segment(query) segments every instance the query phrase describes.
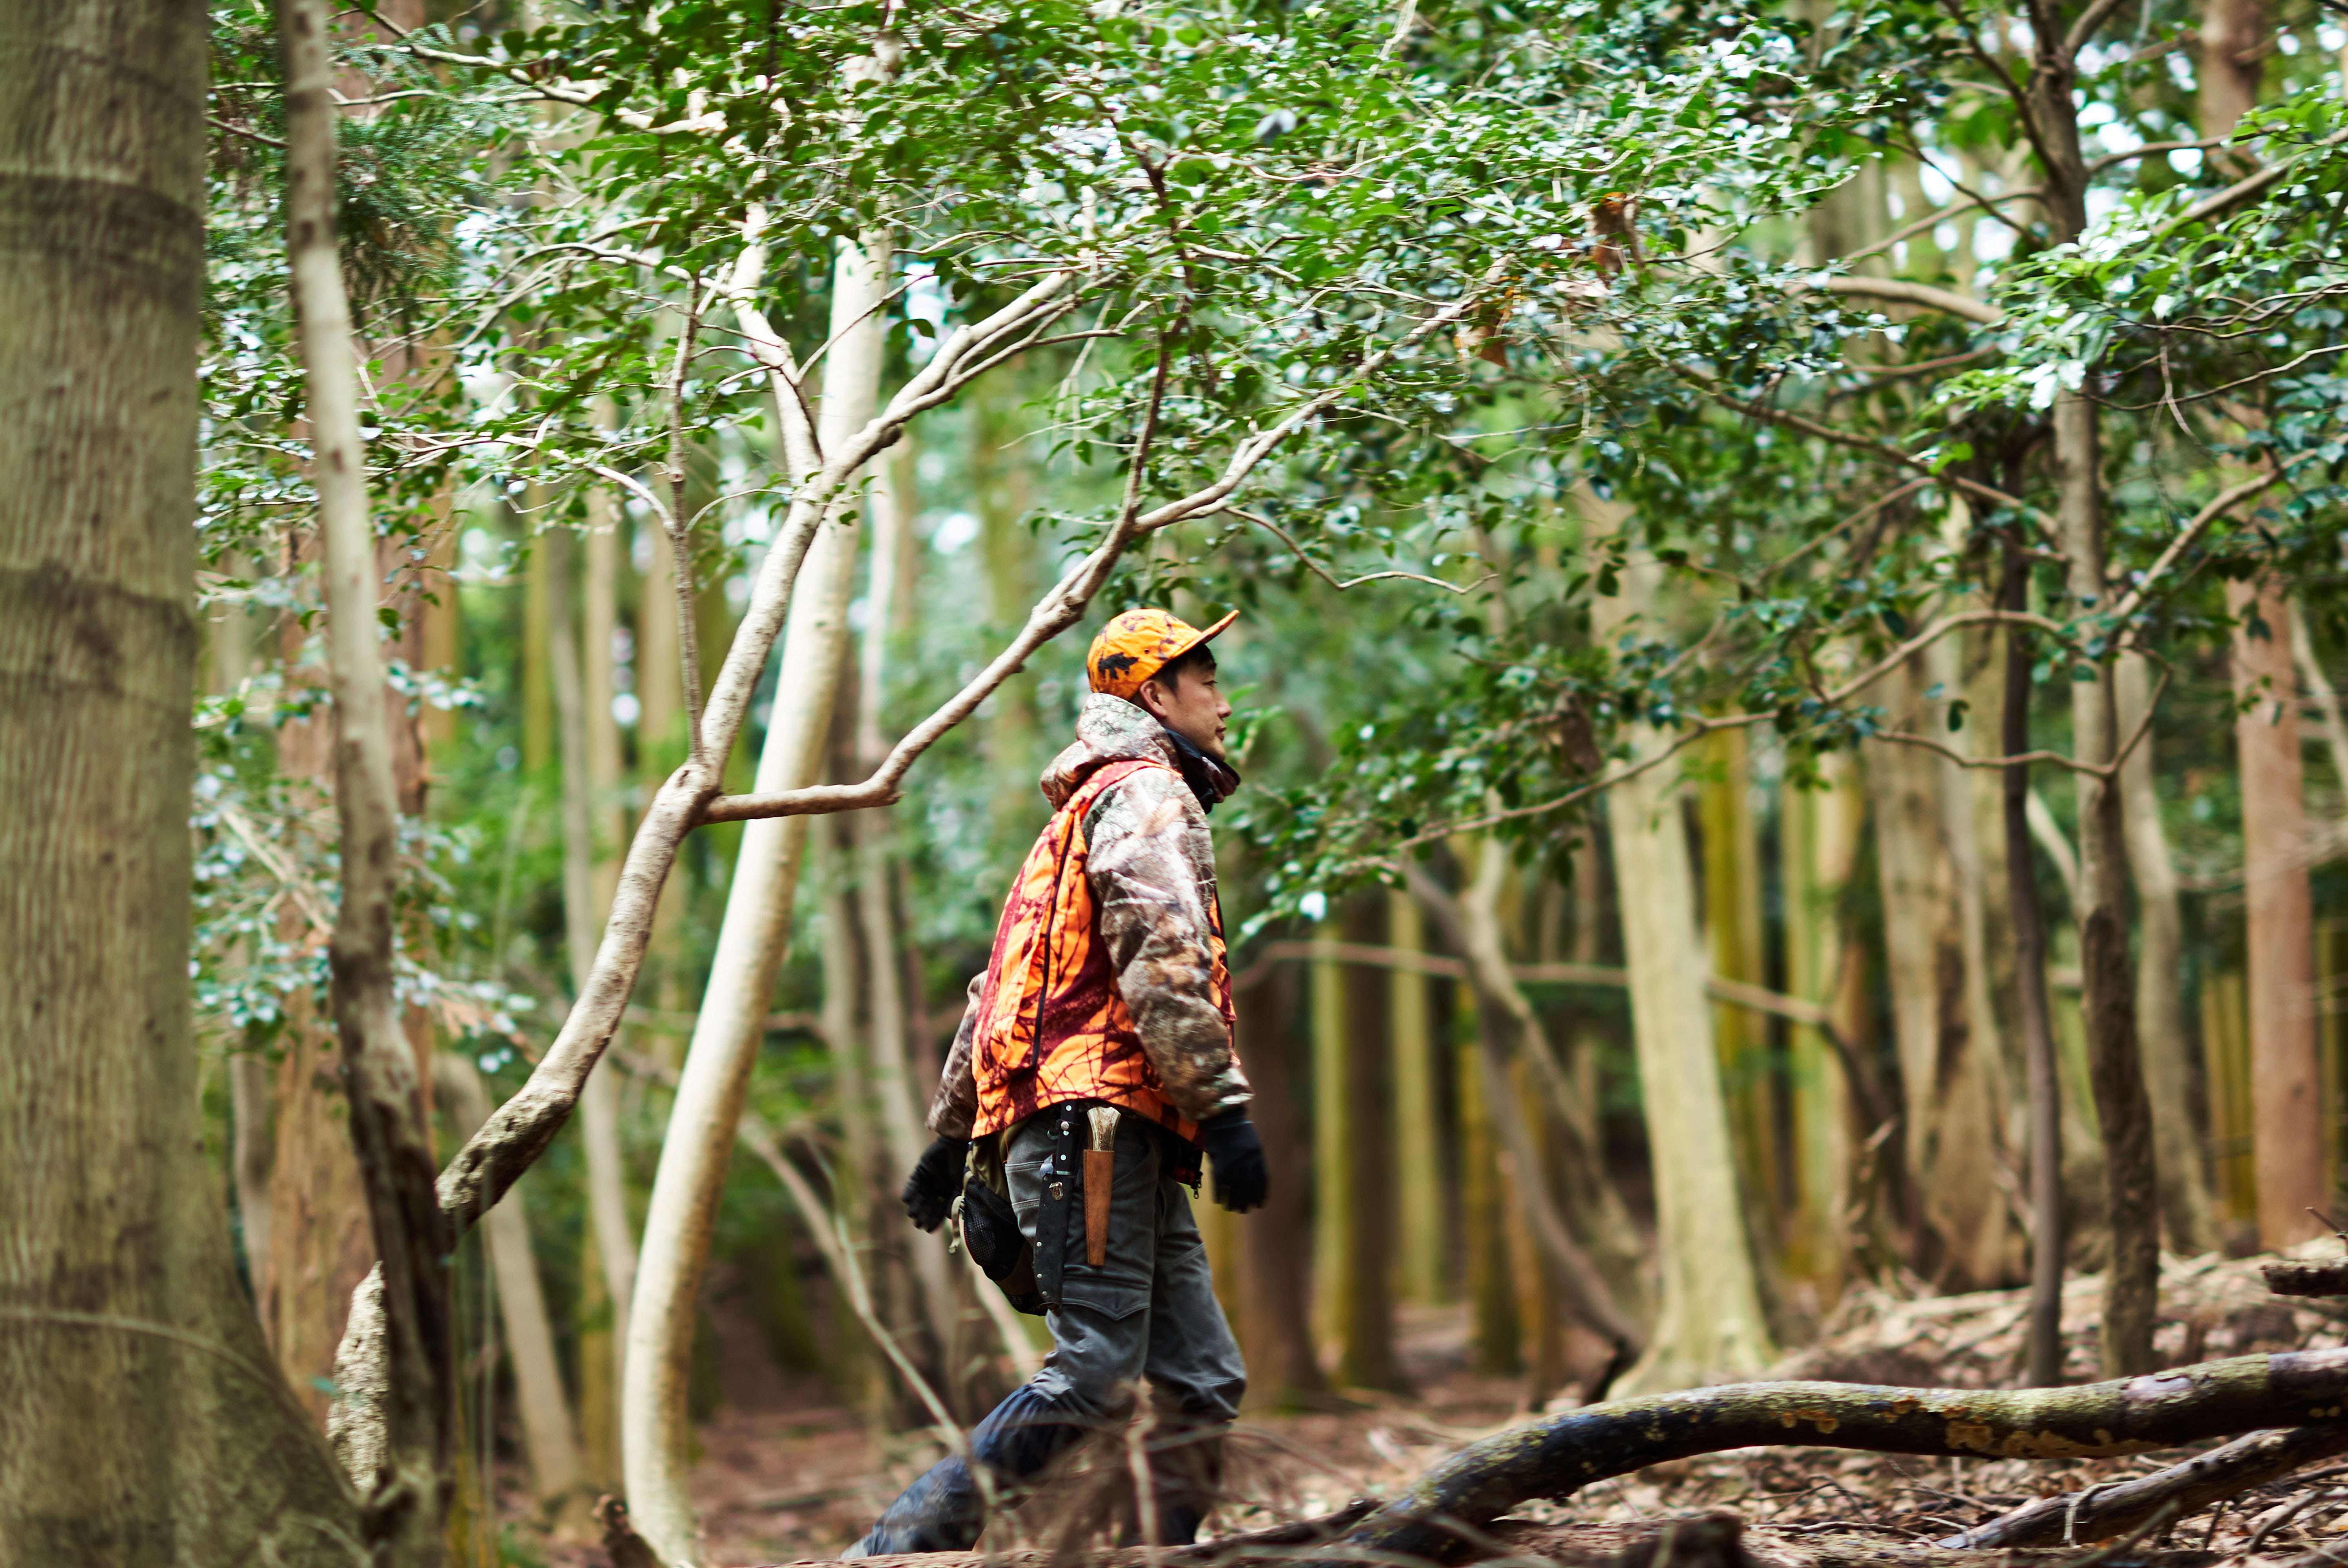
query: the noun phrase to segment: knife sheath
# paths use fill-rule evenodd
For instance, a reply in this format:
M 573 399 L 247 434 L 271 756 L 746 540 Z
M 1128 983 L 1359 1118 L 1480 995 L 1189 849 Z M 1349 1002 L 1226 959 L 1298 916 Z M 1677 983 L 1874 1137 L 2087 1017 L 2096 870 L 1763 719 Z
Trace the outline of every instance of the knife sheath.
M 1088 1266 L 1098 1267 L 1105 1264 L 1108 1240 L 1114 1167 L 1114 1150 L 1086 1149 L 1083 1153 L 1086 1260 Z

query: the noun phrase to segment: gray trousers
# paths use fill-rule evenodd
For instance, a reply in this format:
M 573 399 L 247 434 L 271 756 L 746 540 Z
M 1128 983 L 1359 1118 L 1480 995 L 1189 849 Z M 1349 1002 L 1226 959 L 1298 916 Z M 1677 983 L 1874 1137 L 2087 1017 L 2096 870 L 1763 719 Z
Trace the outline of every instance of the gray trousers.
M 1187 1190 L 1168 1172 L 1160 1134 L 1140 1118 L 1121 1115 L 1117 1137 L 1107 1248 L 1101 1266 L 1086 1264 L 1081 1192 L 1071 1194 L 1059 1306 L 1047 1315 L 1056 1346 L 1038 1373 L 971 1431 L 968 1458 L 951 1456 L 914 1480 L 846 1557 L 969 1549 L 984 1525 L 984 1503 L 970 1463 L 984 1465 L 999 1487 L 1031 1479 L 1086 1432 L 1117 1427 L 1130 1413 L 1129 1393 L 1137 1381 L 1148 1384 L 1156 1421 L 1149 1443 L 1159 1542 L 1173 1545 L 1192 1541 L 1220 1482 L 1222 1434 L 1235 1416 L 1245 1387 L 1245 1367 L 1216 1297 Z M 1045 1165 L 1060 1117 L 1047 1109 L 1013 1130 L 1004 1150 L 1004 1172 L 1022 1232 L 1035 1244 Z

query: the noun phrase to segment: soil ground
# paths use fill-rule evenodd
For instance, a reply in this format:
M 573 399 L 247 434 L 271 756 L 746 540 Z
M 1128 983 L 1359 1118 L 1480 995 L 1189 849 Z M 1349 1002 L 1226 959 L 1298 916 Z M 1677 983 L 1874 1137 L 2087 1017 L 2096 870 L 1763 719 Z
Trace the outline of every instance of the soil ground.
M 1494 1552 L 1568 1563 L 1601 1563 L 1655 1521 L 1718 1508 L 1735 1511 L 1762 1568 L 1826 1568 L 1863 1560 L 1887 1565 L 2028 1501 L 2173 1464 L 2184 1450 L 2114 1460 L 1958 1460 L 1768 1448 L 1665 1463 L 1590 1487 L 1565 1503 L 1534 1502 L 1494 1528 Z M 721 1408 L 705 1427 L 693 1489 L 707 1529 L 707 1562 L 729 1568 L 833 1559 L 940 1449 L 919 1434 L 877 1440 L 859 1413 L 827 1403 L 815 1378 L 785 1377 L 720 1324 Z M 1396 1346 L 1408 1396 L 1351 1391 L 1342 1410 L 1249 1413 L 1238 1430 L 1217 1534 L 1329 1512 L 1354 1497 L 1390 1495 L 1463 1443 L 1528 1418 L 1520 1382 L 1473 1375 L 1465 1308 L 1406 1309 Z M 2012 1386 L 2021 1355 L 2022 1293 L 1920 1298 L 1864 1290 L 1850 1295 L 1818 1342 L 1775 1369 L 1776 1376 L 1942 1387 Z M 2261 1351 L 2320 1348 L 2348 1343 L 2348 1315 L 2332 1302 L 2285 1301 L 2266 1294 L 2253 1261 L 2210 1257 L 2168 1264 L 2159 1346 L 2168 1365 Z M 2348 1568 L 2348 1463 L 2306 1471 L 2173 1527 L 2137 1555 L 2164 1560 L 2168 1568 L 2335 1551 Z M 2093 1379 L 2099 1281 L 2074 1282 L 2064 1315 L 2073 1377 Z M 998 1522 L 982 1544 L 994 1568 L 1010 1568 L 1041 1542 L 1036 1526 L 1016 1514 Z M 602 1568 L 600 1546 L 549 1542 L 541 1560 L 563 1568 Z M 2079 1550 L 2001 1554 L 2010 1563 L 2084 1558 Z M 1110 1568 L 1128 1553 L 1099 1552 L 1092 1568 Z M 1048 1492 L 1025 1513 L 1053 1512 Z

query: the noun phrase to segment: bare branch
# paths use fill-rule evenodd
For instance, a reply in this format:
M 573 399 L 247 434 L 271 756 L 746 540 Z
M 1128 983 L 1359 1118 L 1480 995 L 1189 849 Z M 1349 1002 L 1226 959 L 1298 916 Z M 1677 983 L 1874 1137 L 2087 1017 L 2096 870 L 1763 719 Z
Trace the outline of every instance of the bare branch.
M 1225 505 L 1223 511 L 1261 526 L 1282 541 L 1303 565 L 1340 592 L 1371 582 L 1389 580 L 1406 580 L 1427 584 L 1455 594 L 1465 594 L 1498 575 L 1489 572 L 1471 584 L 1460 585 L 1424 574 L 1401 571 L 1378 572 L 1340 581 L 1309 556 L 1287 532 L 1267 518 L 1239 507 Z

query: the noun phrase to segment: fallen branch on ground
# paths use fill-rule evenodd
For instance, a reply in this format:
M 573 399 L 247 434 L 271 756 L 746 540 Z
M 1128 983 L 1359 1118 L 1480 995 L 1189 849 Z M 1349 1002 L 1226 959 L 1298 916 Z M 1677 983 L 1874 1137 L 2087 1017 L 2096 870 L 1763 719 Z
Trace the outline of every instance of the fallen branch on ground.
M 2037 1500 L 1981 1525 L 1941 1540 L 1938 1544 L 1955 1549 L 2087 1543 L 2119 1534 L 2152 1519 L 2162 1507 L 2174 1503 L 2178 1519 L 2224 1499 L 2273 1480 L 2314 1461 L 2348 1451 L 2348 1425 L 2326 1425 L 2257 1432 L 2152 1474 Z
M 1373 1552 L 1444 1560 L 1458 1557 L 1466 1539 L 1526 1499 L 1567 1497 L 1590 1483 L 1663 1461 L 1740 1448 L 1787 1444 L 1949 1457 L 2054 1458 L 2121 1456 L 2291 1422 L 2338 1421 L 2348 1415 L 2348 1349 L 2236 1357 L 2135 1377 L 2068 1387 L 2003 1391 L 1924 1389 L 1811 1381 L 1727 1385 L 1619 1401 L 1570 1412 L 1480 1440 L 1429 1470 L 1415 1486 L 1350 1532 L 1330 1567 Z

